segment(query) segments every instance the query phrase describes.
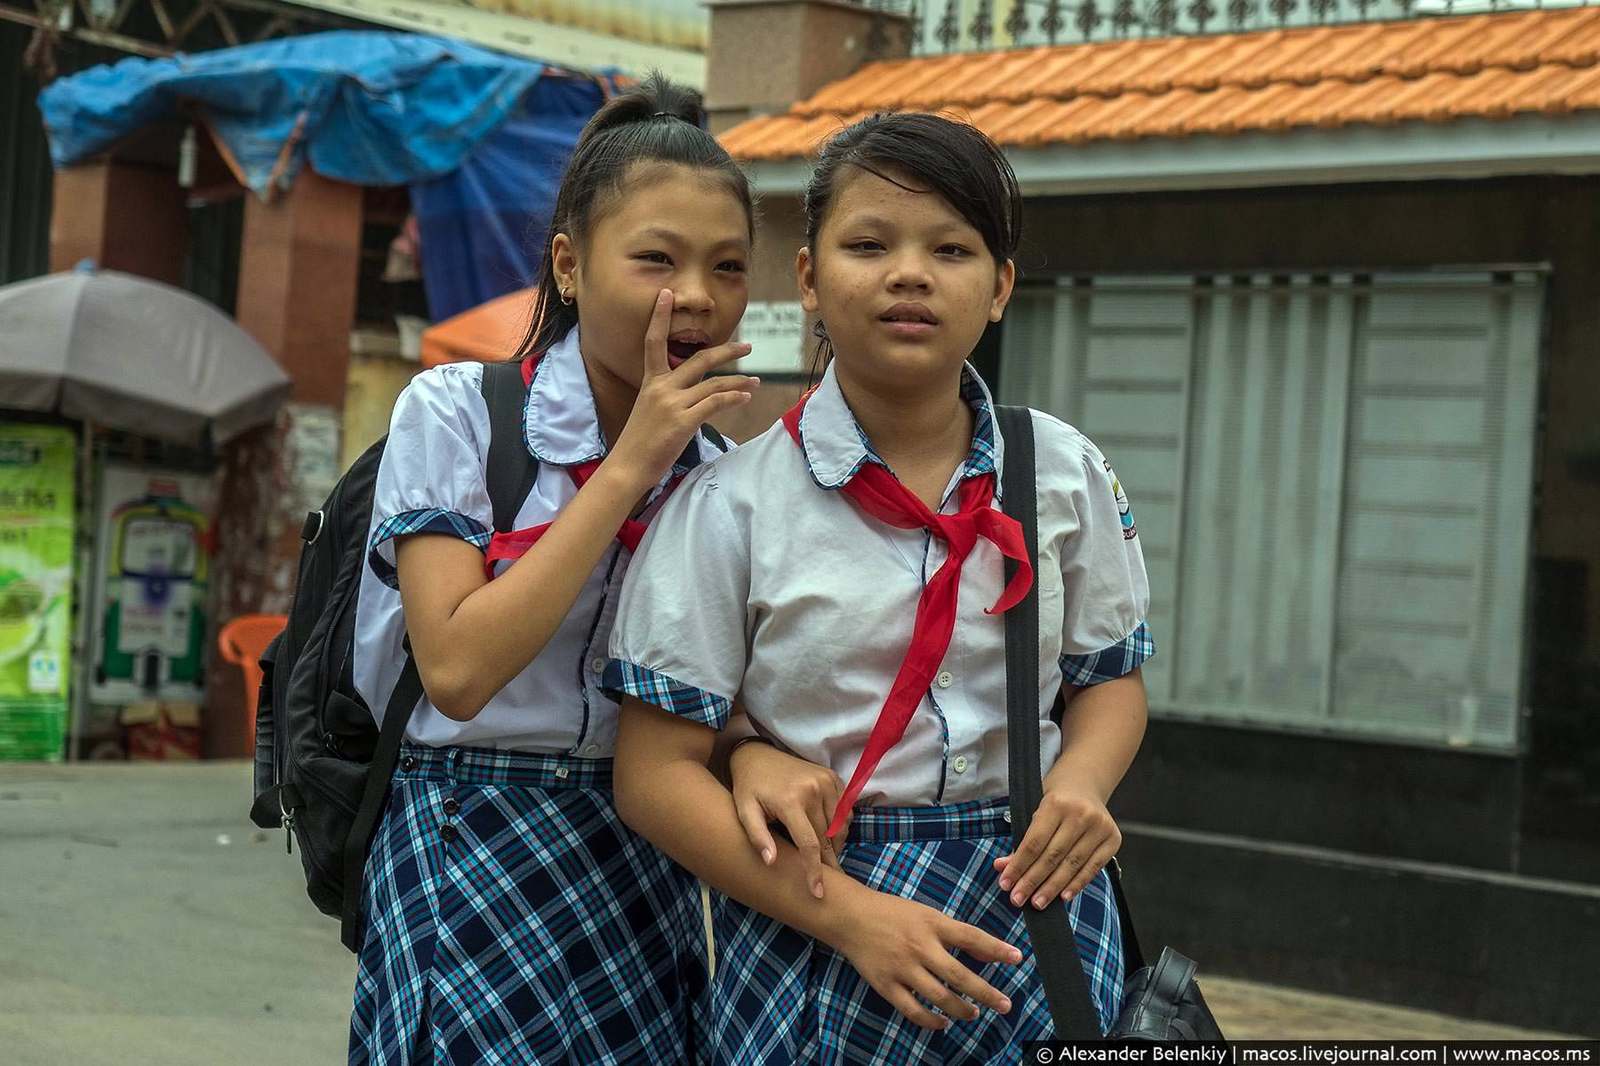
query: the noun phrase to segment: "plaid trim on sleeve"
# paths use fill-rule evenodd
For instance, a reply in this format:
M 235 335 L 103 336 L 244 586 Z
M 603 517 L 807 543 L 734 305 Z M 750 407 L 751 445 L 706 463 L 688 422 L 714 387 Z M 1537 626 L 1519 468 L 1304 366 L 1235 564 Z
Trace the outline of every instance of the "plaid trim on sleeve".
M 1088 687 L 1124 676 L 1140 666 L 1155 654 L 1155 644 L 1147 622 L 1140 622 L 1133 632 L 1121 641 L 1097 652 L 1081 655 L 1062 655 L 1060 662 L 1064 682 L 1078 687 Z
M 487 549 L 492 533 L 475 520 L 459 513 L 439 508 L 429 508 L 401 512 L 386 519 L 375 529 L 369 542 L 368 561 L 375 575 L 391 588 L 398 588 L 396 569 L 379 550 L 380 546 L 397 536 L 421 533 L 434 533 L 454 536 L 467 542 L 482 550 Z
M 671 713 L 720 730 L 727 725 L 731 713 L 732 701 L 678 681 L 662 673 L 623 660 L 611 659 L 605 668 L 600 687 L 611 698 L 619 700 L 624 695 L 630 695 Z

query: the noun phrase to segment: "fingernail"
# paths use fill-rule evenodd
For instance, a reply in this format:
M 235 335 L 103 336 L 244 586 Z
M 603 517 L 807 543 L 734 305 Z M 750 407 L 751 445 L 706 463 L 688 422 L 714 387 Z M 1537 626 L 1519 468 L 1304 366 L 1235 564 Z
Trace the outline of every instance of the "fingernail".
M 1036 909 L 1043 910 L 1049 901 L 1048 895 L 1042 894 L 1035 897 L 1033 902 Z
M 761 853 L 764 863 L 769 865 L 774 861 L 775 855 L 773 849 L 769 848 L 765 848 Z
M 748 379 L 748 383 L 752 385 L 758 385 L 761 383 L 761 379 L 756 376 L 750 376 Z
M 1000 880 L 1000 885 L 1003 891 L 1010 891 L 1012 885 L 1011 878 L 1003 876 Z
M 1002 998 L 1001 1002 L 1000 1011 L 1004 1013 L 1011 1011 L 1012 1004 L 1010 1000 L 1006 998 Z
M 812 886 L 812 892 L 815 898 L 822 899 L 824 895 L 824 889 L 821 880 L 816 880 Z
M 1022 953 L 1017 949 L 1013 949 L 1011 956 L 1011 961 L 1014 963 L 1019 963 L 1022 959 Z
M 1063 901 L 1070 901 L 1073 895 L 1070 889 L 1068 890 L 1064 890 L 1061 897 Z
M 1011 901 L 1013 905 L 1020 906 L 1025 902 L 1025 895 L 1019 891 L 1012 894 Z

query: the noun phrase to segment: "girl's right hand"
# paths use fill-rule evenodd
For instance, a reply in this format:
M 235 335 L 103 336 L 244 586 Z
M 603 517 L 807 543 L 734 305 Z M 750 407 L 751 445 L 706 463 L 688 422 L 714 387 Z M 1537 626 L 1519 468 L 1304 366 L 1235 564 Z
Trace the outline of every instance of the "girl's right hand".
M 627 469 L 640 483 L 641 491 L 655 485 L 680 455 L 702 425 L 720 413 L 749 401 L 760 379 L 742 375 L 706 377 L 709 372 L 750 352 L 750 345 L 737 341 L 702 349 L 674 369 L 669 362 L 667 345 L 674 299 L 671 289 L 663 289 L 658 295 L 644 341 L 644 374 L 632 412 L 608 459 Z
M 847 928 L 834 947 L 846 956 L 866 981 L 906 1018 L 921 1027 L 937 1031 L 946 1029 L 952 1020 L 977 1019 L 980 1004 L 1003 1014 L 1011 1010 L 1011 1002 L 950 952 L 957 949 L 976 961 L 1015 964 L 1022 960 L 1021 951 L 975 927 L 958 921 L 928 906 L 868 888 L 853 903 Z M 948 1016 L 943 1019 L 923 1004 L 930 1003 Z

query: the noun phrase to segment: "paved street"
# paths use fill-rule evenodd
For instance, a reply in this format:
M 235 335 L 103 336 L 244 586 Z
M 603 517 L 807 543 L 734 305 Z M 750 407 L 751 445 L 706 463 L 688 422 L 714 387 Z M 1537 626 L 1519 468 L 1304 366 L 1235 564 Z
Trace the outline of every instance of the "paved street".
M 257 833 L 247 821 L 249 769 L 241 763 L 96 764 L 68 767 L 0 765 L 0 1046 L 6 1066 L 42 1066 L 147 1063 L 175 1066 L 277 1062 L 336 1063 L 342 1056 L 354 961 L 339 943 L 335 923 L 320 916 L 304 897 L 298 857 L 285 856 L 281 833 Z M 1506 1038 L 1538 1034 L 1212 976 L 1203 985 L 1226 1031 L 1234 1037 L 1349 1037 Z

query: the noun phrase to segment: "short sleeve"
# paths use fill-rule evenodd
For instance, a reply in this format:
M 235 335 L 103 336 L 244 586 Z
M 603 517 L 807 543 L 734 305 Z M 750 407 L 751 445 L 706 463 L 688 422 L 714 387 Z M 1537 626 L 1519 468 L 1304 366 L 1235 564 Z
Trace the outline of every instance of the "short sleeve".
M 667 711 L 719 730 L 727 726 L 734 699 L 742 684 L 749 649 L 746 622 L 750 580 L 749 523 L 739 521 L 730 502 L 728 488 L 718 484 L 718 462 L 699 467 L 670 498 L 654 520 L 626 577 L 609 645 L 610 659 L 601 685 L 614 699 L 629 694 Z
M 1064 603 L 1062 671 L 1065 683 L 1087 687 L 1126 675 L 1143 664 L 1156 651 L 1146 618 L 1149 606 L 1149 585 L 1132 510 L 1126 493 L 1109 462 L 1093 443 L 1081 437 L 1082 482 L 1070 493 L 1078 528 L 1065 542 L 1061 555 Z
M 479 388 L 479 364 L 457 364 L 438 367 L 418 375 L 398 396 L 391 419 L 390 431 L 375 482 L 368 561 L 375 575 L 393 588 L 397 585 L 393 538 L 416 533 L 436 533 L 458 537 L 484 550 L 490 540 L 493 518 L 484 475 L 484 459 L 488 438 L 488 412 Z

